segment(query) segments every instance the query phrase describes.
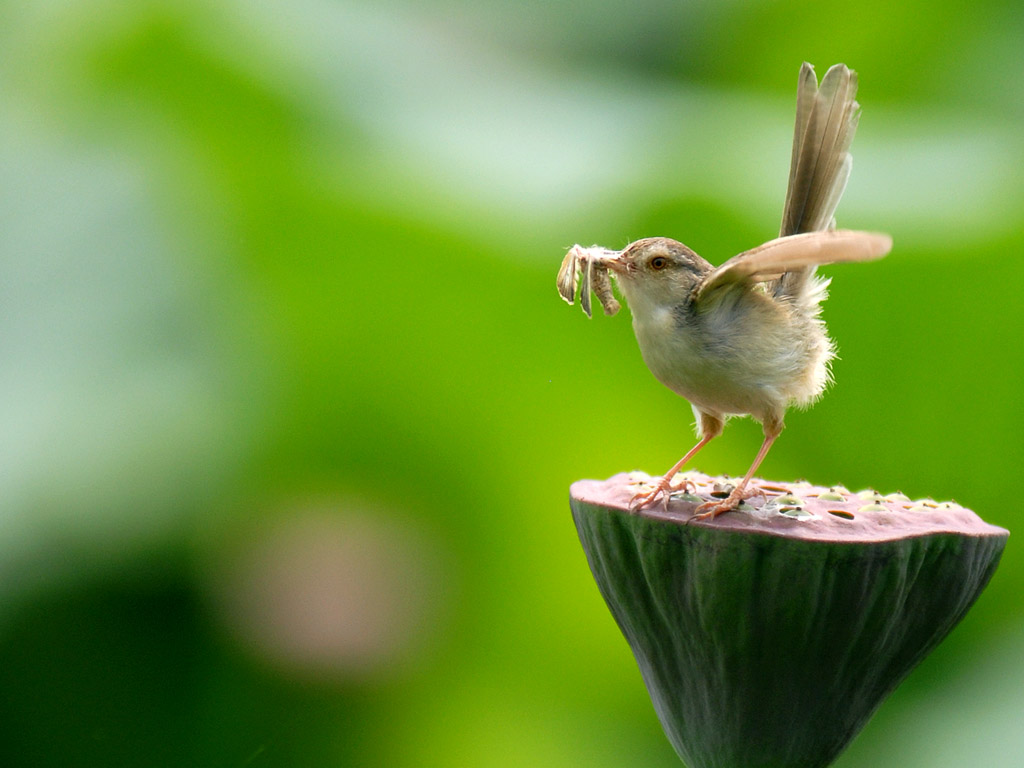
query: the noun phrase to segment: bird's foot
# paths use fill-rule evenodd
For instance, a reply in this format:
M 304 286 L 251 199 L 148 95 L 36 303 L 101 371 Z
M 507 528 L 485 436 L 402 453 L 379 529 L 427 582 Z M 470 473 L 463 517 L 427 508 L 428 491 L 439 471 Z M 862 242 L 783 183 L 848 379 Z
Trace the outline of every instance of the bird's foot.
M 744 500 L 760 495 L 764 497 L 764 491 L 758 487 L 744 487 L 742 485 L 735 488 L 725 499 L 706 502 L 697 507 L 694 514 L 688 522 L 699 520 L 712 519 L 723 513 L 736 509 Z
M 660 495 L 667 508 L 668 498 L 671 491 L 669 482 L 666 478 L 662 478 L 654 487 L 652 490 L 638 493 L 632 497 L 629 503 L 629 508 L 630 512 L 637 512 L 646 507 L 654 505 Z
M 654 505 L 660 495 L 666 508 L 671 495 L 680 492 L 696 492 L 696 484 L 689 478 L 685 478 L 679 483 L 672 486 L 670 478 L 667 476 L 660 479 L 653 489 L 649 491 L 638 493 L 631 498 L 629 505 L 630 512 L 637 512 L 645 507 Z
M 664 496 L 663 501 L 667 507 L 668 491 L 667 485 L 659 482 L 652 490 L 638 493 L 632 497 L 629 503 L 629 512 L 637 512 L 645 507 L 653 505 L 657 500 L 659 496 Z
M 669 495 L 677 493 L 696 493 L 697 488 L 695 482 L 687 476 L 682 481 L 669 487 Z

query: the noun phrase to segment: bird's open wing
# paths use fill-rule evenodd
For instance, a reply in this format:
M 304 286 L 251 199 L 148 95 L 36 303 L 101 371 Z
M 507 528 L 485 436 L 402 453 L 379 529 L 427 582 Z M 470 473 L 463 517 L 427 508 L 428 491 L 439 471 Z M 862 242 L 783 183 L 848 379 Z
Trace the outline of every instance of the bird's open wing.
M 804 233 L 777 238 L 732 258 L 707 275 L 696 289 L 696 300 L 723 286 L 742 282 L 751 283 L 777 279 L 783 273 L 805 267 L 838 262 L 866 261 L 880 258 L 888 253 L 892 244 L 891 237 L 885 234 L 848 230 L 829 231 Z

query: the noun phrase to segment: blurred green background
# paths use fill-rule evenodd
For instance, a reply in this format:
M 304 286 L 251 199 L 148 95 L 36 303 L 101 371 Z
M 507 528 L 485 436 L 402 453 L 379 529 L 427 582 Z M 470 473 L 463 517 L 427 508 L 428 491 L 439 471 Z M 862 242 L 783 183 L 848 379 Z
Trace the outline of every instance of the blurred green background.
M 812 411 L 793 412 L 761 475 L 957 499 L 996 524 L 1015 529 L 1024 429 L 1021 283 L 1024 245 L 1024 18 L 1015 2 L 946 3 L 654 2 L 298 2 L 54 0 L 0 5 L 0 575 L 0 766 L 676 766 L 628 649 L 599 597 L 573 529 L 566 497 L 570 481 L 636 468 L 661 473 L 692 443 L 691 411 L 642 366 L 627 316 L 587 318 L 558 300 L 553 279 L 566 248 L 576 242 L 616 246 L 655 233 L 680 238 L 714 263 L 776 235 L 785 193 L 798 65 L 845 62 L 859 71 L 864 110 L 839 225 L 892 232 L 897 246 L 884 262 L 836 267 L 825 315 L 840 348 L 835 387 Z M 966 620 L 887 702 L 839 766 L 1016 766 L 1024 746 L 1024 631 L 1018 539 L 1011 539 L 999 573 Z M 742 474 L 761 440 L 757 423 L 736 420 L 697 462 L 703 471 Z

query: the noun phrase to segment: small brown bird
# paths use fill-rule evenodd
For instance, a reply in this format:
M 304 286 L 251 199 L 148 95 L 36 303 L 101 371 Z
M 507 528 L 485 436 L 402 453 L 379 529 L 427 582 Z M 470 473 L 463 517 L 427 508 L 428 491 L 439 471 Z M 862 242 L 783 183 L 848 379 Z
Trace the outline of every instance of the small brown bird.
M 559 293 L 571 304 L 575 297 L 578 271 L 584 275 L 581 303 L 589 316 L 591 285 L 609 315 L 618 310 L 606 278 L 610 271 L 632 311 L 634 330 L 644 361 L 658 380 L 690 402 L 697 420 L 699 442 L 679 460 L 651 490 L 633 497 L 633 509 L 642 507 L 686 485 L 671 486 L 676 473 L 712 439 L 721 433 L 728 416 L 751 415 L 763 425 L 764 442 L 745 476 L 725 500 L 700 505 L 697 517 L 715 517 L 759 492 L 747 486 L 784 426 L 784 415 L 790 405 L 808 405 L 820 395 L 830 380 L 829 363 L 835 352 L 819 314 L 829 281 L 814 275 L 817 264 L 878 259 L 890 251 L 892 241 L 887 235 L 834 229 L 834 214 L 852 168 L 849 150 L 859 117 L 856 74 L 841 63 L 830 68 L 819 86 L 812 66 L 805 63 L 800 72 L 792 163 L 780 237 L 734 257 L 716 268 L 683 244 L 667 238 L 642 238 L 620 251 L 574 246 L 563 262 L 558 279 Z

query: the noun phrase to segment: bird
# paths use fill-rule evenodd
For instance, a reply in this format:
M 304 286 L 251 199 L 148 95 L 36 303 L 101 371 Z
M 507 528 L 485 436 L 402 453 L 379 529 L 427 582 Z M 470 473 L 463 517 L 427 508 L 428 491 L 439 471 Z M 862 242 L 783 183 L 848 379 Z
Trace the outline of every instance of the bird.
M 882 233 L 836 229 L 835 212 L 851 172 L 850 146 L 859 121 L 860 107 L 856 100 L 857 74 L 842 63 L 829 68 L 819 85 L 813 67 L 805 62 L 800 69 L 790 174 L 779 237 L 732 257 L 717 268 L 681 242 L 664 237 L 642 238 L 617 251 L 596 247 L 574 246 L 564 260 L 558 279 L 559 292 L 570 304 L 576 292 L 576 270 L 584 270 L 585 311 L 590 314 L 589 292 L 592 275 L 596 286 L 604 286 L 610 273 L 631 311 L 633 328 L 644 361 L 657 380 L 690 402 L 696 421 L 698 441 L 651 489 L 635 494 L 629 507 L 636 511 L 662 500 L 666 505 L 672 492 L 692 486 L 689 480 L 673 487 L 675 475 L 710 441 L 721 434 L 730 416 L 751 416 L 762 425 L 764 441 L 745 475 L 725 499 L 700 504 L 693 519 L 715 518 L 762 491 L 750 487 L 752 478 L 783 429 L 788 408 L 808 406 L 819 398 L 831 380 L 830 362 L 836 352 L 820 314 L 830 281 L 815 274 L 818 265 L 879 259 L 891 250 L 892 238 Z M 597 293 L 608 315 L 619 309 L 609 290 Z

